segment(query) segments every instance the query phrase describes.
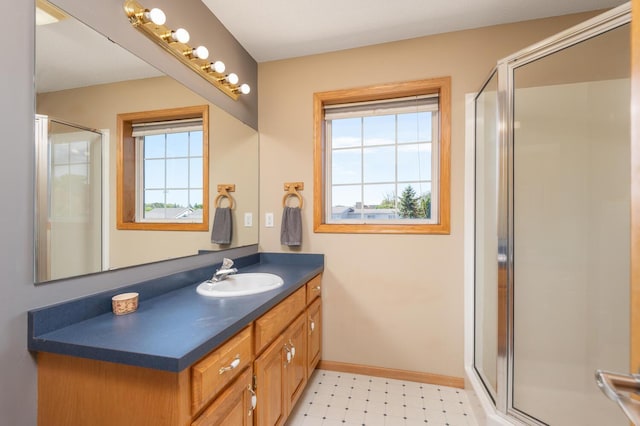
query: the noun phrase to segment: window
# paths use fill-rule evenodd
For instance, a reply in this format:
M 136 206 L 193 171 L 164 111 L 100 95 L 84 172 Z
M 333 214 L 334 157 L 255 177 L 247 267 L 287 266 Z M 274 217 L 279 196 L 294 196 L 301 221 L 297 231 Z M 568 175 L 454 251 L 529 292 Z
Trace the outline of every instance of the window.
M 208 106 L 199 106 L 166 110 L 123 114 L 118 115 L 119 148 L 118 153 L 118 229 L 189 230 L 208 230 Z
M 316 232 L 383 233 L 424 233 L 449 234 L 450 165 L 450 78 L 441 78 L 358 89 L 316 93 L 314 97 L 315 180 L 314 227 Z
M 90 143 L 87 139 L 69 142 L 58 140 L 68 135 L 64 134 L 59 135 L 55 134 L 50 136 L 51 162 L 51 176 L 49 200 L 49 213 L 52 220 L 71 220 L 86 221 L 89 215 L 89 206 L 91 201 L 90 192 L 91 187 L 90 174 Z M 71 137 L 78 133 L 70 133 Z

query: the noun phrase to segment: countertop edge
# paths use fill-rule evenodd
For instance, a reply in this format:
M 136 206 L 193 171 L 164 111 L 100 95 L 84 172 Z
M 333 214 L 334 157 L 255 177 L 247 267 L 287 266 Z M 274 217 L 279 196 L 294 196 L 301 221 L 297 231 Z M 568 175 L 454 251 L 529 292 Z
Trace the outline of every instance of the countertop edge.
M 226 326 L 222 331 L 212 334 L 210 338 L 178 357 L 170 357 L 132 351 L 125 351 L 53 340 L 46 337 L 49 333 L 35 335 L 35 323 L 43 320 L 35 317 L 46 312 L 47 307 L 36 309 L 28 312 L 28 350 L 36 352 L 46 352 L 79 357 L 171 372 L 179 372 L 189 367 L 204 356 L 214 350 L 269 310 L 303 286 L 311 279 L 324 271 L 324 255 L 310 254 L 299 254 L 279 253 L 265 253 L 264 260 L 260 259 L 257 263 L 245 264 L 244 267 L 257 267 L 276 264 L 285 267 L 297 256 L 305 260 L 297 264 L 297 268 L 304 268 L 304 273 L 295 284 L 290 284 L 265 302 L 236 321 Z M 80 298 L 87 303 L 96 303 L 90 299 L 97 297 L 105 298 L 100 294 Z M 51 306 L 58 310 L 64 303 Z M 188 279 L 193 279 L 193 274 L 187 274 Z M 78 304 L 78 300 L 73 300 L 68 303 Z M 76 327 L 80 322 L 70 324 Z M 282 258 L 282 262 L 278 262 L 278 258 Z M 115 294 L 117 289 L 110 292 Z

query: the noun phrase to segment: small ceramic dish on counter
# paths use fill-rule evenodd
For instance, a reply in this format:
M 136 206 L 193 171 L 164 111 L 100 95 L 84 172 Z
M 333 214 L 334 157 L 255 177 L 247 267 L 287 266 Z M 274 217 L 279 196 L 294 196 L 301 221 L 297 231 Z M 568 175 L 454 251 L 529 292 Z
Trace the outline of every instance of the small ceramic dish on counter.
M 138 307 L 139 294 L 135 292 L 129 293 L 124 293 L 116 295 L 112 297 L 112 309 L 114 314 L 118 315 L 122 315 L 130 313 L 136 311 Z

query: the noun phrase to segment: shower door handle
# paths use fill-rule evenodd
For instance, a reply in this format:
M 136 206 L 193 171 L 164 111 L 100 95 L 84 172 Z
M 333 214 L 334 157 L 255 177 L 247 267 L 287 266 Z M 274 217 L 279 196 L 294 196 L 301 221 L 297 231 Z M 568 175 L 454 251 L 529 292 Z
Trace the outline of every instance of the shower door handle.
M 622 409 L 627 416 L 636 426 L 640 426 L 640 399 L 637 398 L 640 393 L 640 374 L 621 374 L 597 370 L 595 374 L 597 384 L 606 396 L 617 403 Z

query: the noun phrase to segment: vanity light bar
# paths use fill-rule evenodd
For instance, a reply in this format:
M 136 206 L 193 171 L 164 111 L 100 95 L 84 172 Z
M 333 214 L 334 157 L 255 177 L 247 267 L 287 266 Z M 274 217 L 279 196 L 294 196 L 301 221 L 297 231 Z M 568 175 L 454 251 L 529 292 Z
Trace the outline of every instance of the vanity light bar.
M 208 60 L 209 52 L 205 46 L 192 47 L 188 44 L 190 36 L 188 32 L 182 28 L 172 30 L 165 26 L 166 17 L 163 11 L 157 8 L 147 9 L 134 0 L 127 0 L 124 4 L 124 10 L 132 26 L 140 31 L 153 41 L 231 98 L 237 100 L 241 94 L 250 94 L 250 87 L 247 83 L 240 84 L 238 76 L 234 73 L 225 74 L 225 64 L 220 60 L 212 62 Z

